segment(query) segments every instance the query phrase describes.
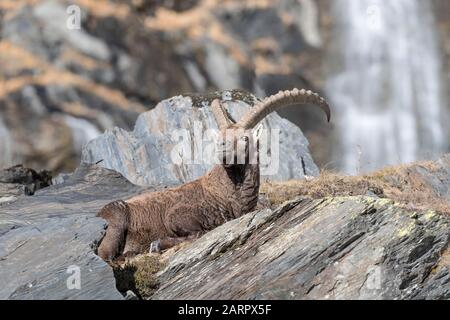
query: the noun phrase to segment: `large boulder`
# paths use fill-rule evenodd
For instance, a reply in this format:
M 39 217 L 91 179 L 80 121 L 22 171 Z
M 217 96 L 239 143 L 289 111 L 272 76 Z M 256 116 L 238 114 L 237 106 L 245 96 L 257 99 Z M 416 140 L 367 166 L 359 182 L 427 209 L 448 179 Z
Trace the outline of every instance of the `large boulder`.
M 116 128 L 89 142 L 82 152 L 82 161 L 86 163 L 98 163 L 102 166 L 119 172 L 132 182 L 141 185 L 184 183 L 199 177 L 209 170 L 213 161 L 213 153 L 207 153 L 208 146 L 212 145 L 211 137 L 207 136 L 207 132 L 218 129 L 210 108 L 211 101 L 216 98 L 226 100 L 227 109 L 233 119 L 239 120 L 258 99 L 254 96 L 240 90 L 218 92 L 203 96 L 178 96 L 161 102 L 152 110 L 140 115 L 132 132 Z M 261 147 L 261 160 L 267 159 L 261 171 L 264 177 L 273 180 L 301 179 L 307 176 L 314 176 L 319 172 L 308 150 L 308 141 L 297 126 L 273 112 L 263 121 L 264 131 L 271 140 L 264 144 L 267 148 Z M 278 132 L 279 136 L 270 134 L 272 129 Z
M 155 299 L 450 299 L 450 269 L 448 245 L 450 240 L 450 217 L 431 211 L 412 213 L 406 211 L 389 200 L 363 196 L 330 198 L 315 200 L 299 198 L 288 202 L 275 210 L 268 209 L 254 212 L 219 227 L 170 257 L 165 268 L 157 275 L 160 287 L 150 298 Z
M 112 200 L 129 196 L 141 192 L 141 188 L 134 186 L 117 173 L 98 167 L 80 167 L 65 183 L 37 191 L 33 197 L 21 197 L 12 204 L 0 205 L 0 277 L 2 284 L 0 291 L 0 299 L 118 299 L 122 297 L 115 287 L 115 280 L 111 268 L 102 260 L 94 254 L 95 246 L 103 236 L 106 222 L 94 216 L 102 206 Z M 77 288 L 76 278 L 79 273 L 81 287 Z

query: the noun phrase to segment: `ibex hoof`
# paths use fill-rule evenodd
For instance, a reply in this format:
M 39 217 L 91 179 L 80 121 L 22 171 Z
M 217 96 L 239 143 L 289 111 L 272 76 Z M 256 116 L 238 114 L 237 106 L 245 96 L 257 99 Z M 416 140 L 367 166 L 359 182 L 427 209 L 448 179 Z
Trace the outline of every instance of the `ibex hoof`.
M 161 241 L 159 240 L 155 240 L 157 241 L 153 241 L 150 245 L 149 253 L 160 253 L 161 251 Z

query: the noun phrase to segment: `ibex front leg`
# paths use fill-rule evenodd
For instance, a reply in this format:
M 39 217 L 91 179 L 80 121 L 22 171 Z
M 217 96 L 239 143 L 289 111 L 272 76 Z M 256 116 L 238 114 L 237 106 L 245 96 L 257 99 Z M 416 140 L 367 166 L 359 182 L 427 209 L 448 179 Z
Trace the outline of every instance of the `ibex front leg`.
M 200 232 L 199 234 L 187 236 L 188 237 L 168 237 L 163 239 L 159 239 L 151 243 L 150 246 L 149 252 L 152 253 L 159 253 L 165 250 L 169 249 L 182 243 L 186 241 L 191 241 L 196 239 L 200 237 L 201 236 Z
M 106 261 L 112 261 L 116 256 L 120 254 L 124 247 L 125 243 L 126 232 L 128 223 L 129 208 L 125 201 L 116 201 L 107 205 L 96 215 L 104 219 L 108 222 L 106 233 L 100 244 L 97 252 L 100 257 Z
M 150 245 L 149 252 L 156 252 L 158 253 L 189 240 L 194 240 L 200 237 L 205 232 L 204 227 L 196 216 L 196 212 L 191 208 L 184 205 L 180 205 L 171 209 L 166 216 L 166 227 L 170 234 L 175 235 L 162 238 L 152 242 Z

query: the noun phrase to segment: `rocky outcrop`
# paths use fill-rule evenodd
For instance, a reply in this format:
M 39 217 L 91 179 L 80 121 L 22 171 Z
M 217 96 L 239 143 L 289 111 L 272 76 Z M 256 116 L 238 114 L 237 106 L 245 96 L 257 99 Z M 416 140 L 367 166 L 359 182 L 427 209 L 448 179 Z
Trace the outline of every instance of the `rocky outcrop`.
M 0 290 L 0 299 L 118 299 L 122 297 L 115 287 L 115 280 L 111 268 L 94 254 L 95 246 L 102 237 L 105 227 L 105 221 L 95 217 L 97 211 L 105 204 L 113 199 L 122 198 L 141 192 L 141 188 L 134 186 L 117 173 L 94 166 L 95 167 L 81 167 L 65 183 L 37 191 L 33 197 L 22 197 L 13 203 L 0 206 L 0 276 L 2 283 Z M 81 287 L 77 288 L 76 278 L 69 277 L 79 275 Z
M 20 195 L 33 195 L 38 190 L 50 186 L 52 183 L 52 177 L 50 172 L 45 170 L 38 172 L 32 169 L 26 168 L 20 165 L 17 165 L 0 171 L 0 204 L 6 202 L 15 201 Z
M 213 145 L 212 136 L 207 133 L 218 129 L 209 106 L 213 98 L 220 98 L 227 101 L 227 109 L 233 119 L 238 120 L 258 98 L 240 90 L 218 92 L 203 96 L 178 96 L 161 102 L 152 110 L 140 115 L 132 132 L 116 128 L 89 142 L 83 151 L 82 161 L 86 163 L 95 163 L 121 173 L 132 182 L 140 185 L 171 184 L 188 182 L 201 176 L 209 170 L 214 160 L 214 154 L 208 151 Z M 319 172 L 308 150 L 308 142 L 298 127 L 275 113 L 268 116 L 263 123 L 268 139 L 267 148 L 260 147 L 262 160 L 265 153 L 267 160 L 262 168 L 262 175 L 272 180 L 300 179 L 306 176 L 314 176 Z M 270 130 L 279 130 L 272 135 Z
M 175 254 L 169 259 L 167 267 L 157 275 L 161 286 L 150 298 L 155 299 L 450 299 L 450 264 L 448 258 L 449 228 L 450 218 L 431 211 L 411 213 L 397 206 L 389 200 L 364 196 L 330 198 L 315 200 L 301 198 L 287 202 L 274 211 L 268 209 L 255 212 L 221 226 Z
M 112 268 L 95 255 L 95 250 L 104 233 L 105 221 L 95 217 L 99 209 L 109 201 L 126 198 L 159 188 L 145 189 L 132 184 L 115 172 L 94 165 L 83 166 L 60 183 L 38 191 L 31 197 L 22 196 L 16 202 L 0 206 L 0 279 L 7 279 L 0 289 L 0 299 L 119 299 L 125 296 L 135 297 L 129 290 L 134 290 L 138 297 L 156 299 L 425 299 L 450 299 L 450 266 L 448 248 L 450 237 L 450 216 L 428 209 L 418 209 L 377 195 L 368 189 L 366 195 L 312 198 L 298 197 L 273 208 L 260 205 L 260 209 L 218 227 L 195 241 L 185 243 L 160 255 L 143 255 L 129 261 L 125 271 L 116 268 L 114 274 Z M 434 192 L 449 203 L 449 189 L 450 157 L 426 165 L 414 165 L 406 172 L 420 174 Z M 391 171 L 391 184 L 396 185 L 404 183 L 401 176 L 396 176 L 395 171 Z M 78 269 L 80 273 L 80 289 L 74 287 L 73 277 Z M 117 288 L 124 292 L 122 297 Z
M 327 183 L 336 183 L 335 190 L 341 189 L 340 194 L 362 194 L 353 196 L 336 195 L 332 197 L 308 198 L 301 196 L 287 201 L 274 209 L 261 209 L 229 222 L 208 233 L 199 239 L 160 255 L 143 255 L 125 262 L 128 270 L 134 270 L 135 281 L 128 282 L 128 287 L 119 277 L 119 289 L 124 290 L 132 288 L 142 297 L 152 299 L 450 299 L 450 262 L 449 258 L 450 218 L 447 214 L 428 209 L 412 209 L 420 199 L 409 198 L 410 203 L 398 203 L 382 194 L 378 196 L 369 189 L 354 190 L 349 182 L 347 193 L 340 177 Z M 446 202 L 447 213 L 450 206 L 449 189 L 450 167 L 450 156 L 445 156 L 437 161 L 406 166 L 398 169 L 398 174 L 393 168 L 383 171 L 394 189 L 402 182 L 405 186 L 404 192 L 413 192 L 405 185 L 410 183 L 401 170 L 413 181 L 422 185 L 425 196 L 431 201 L 438 201 L 426 194 L 433 193 Z M 310 181 L 312 188 L 316 182 Z M 285 188 L 293 187 L 288 183 Z

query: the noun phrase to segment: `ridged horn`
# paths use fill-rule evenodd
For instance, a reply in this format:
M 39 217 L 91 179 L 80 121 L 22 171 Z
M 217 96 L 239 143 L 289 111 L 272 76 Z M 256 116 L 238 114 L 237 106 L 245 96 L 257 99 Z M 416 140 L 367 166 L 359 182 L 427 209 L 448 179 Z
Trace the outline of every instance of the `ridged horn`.
M 227 128 L 234 123 L 229 119 L 226 111 L 223 106 L 220 102 L 219 99 L 216 99 L 212 101 L 211 106 L 212 112 L 216 121 L 218 125 L 219 129 L 223 129 Z
M 281 91 L 274 95 L 267 97 L 261 102 L 257 104 L 243 116 L 237 125 L 245 129 L 251 129 L 268 115 L 273 112 L 283 107 L 294 104 L 301 104 L 310 103 L 318 106 L 326 113 L 327 119 L 330 122 L 331 114 L 329 106 L 325 99 L 318 94 L 308 90 L 296 88 L 292 90 Z

